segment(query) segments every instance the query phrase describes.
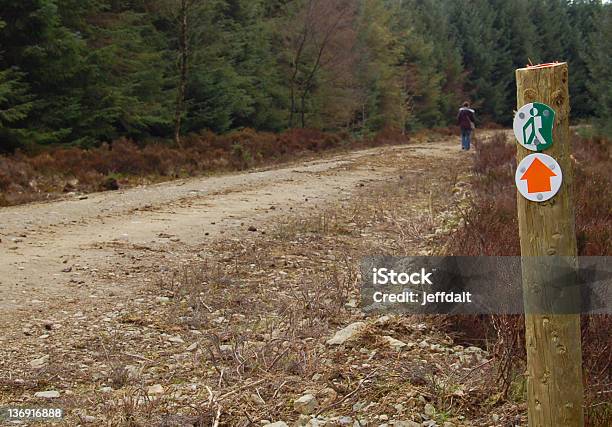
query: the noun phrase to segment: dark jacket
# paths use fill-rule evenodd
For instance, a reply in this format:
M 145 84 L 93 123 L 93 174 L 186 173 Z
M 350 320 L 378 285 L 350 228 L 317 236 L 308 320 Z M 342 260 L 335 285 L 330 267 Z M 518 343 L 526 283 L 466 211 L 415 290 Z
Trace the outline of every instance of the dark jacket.
M 457 119 L 459 124 L 462 129 L 472 129 L 472 123 L 475 123 L 475 112 L 473 109 L 465 107 L 461 107 L 458 114 Z

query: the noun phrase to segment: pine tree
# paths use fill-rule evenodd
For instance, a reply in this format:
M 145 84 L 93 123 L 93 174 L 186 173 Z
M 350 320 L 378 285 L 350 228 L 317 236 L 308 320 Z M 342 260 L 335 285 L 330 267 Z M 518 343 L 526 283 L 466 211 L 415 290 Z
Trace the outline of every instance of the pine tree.
M 516 88 L 514 82 L 515 69 L 524 67 L 531 61 L 537 63 L 539 56 L 537 49 L 538 38 L 535 25 L 530 18 L 529 5 L 528 1 L 518 0 L 509 2 L 502 0 L 492 0 L 491 3 L 496 12 L 494 21 L 494 25 L 498 32 L 497 43 L 497 52 L 506 52 L 498 56 L 495 71 L 491 78 L 498 80 L 496 86 L 500 107 L 494 117 L 495 121 L 509 126 L 513 118 L 512 112 L 515 108 Z
M 22 145 L 28 132 L 22 125 L 32 108 L 32 97 L 28 92 L 28 88 L 23 79 L 23 74 L 13 68 L 0 69 L 0 152 L 8 152 Z M 5 25 L 4 21 L 0 20 L 0 30 L 1 32 Z
M 596 119 L 595 123 L 598 130 L 605 135 L 612 136 L 612 83 L 610 77 L 610 71 L 612 68 L 612 57 L 609 53 L 610 46 L 612 45 L 612 5 L 606 4 L 598 15 L 595 21 L 595 30 L 589 37 L 589 42 L 590 48 L 586 58 L 590 78 L 587 84 L 593 103 L 593 108 Z
M 26 137 L 29 132 L 24 128 L 22 124 L 28 116 L 32 108 L 32 96 L 27 93 L 27 86 L 23 81 L 23 75 L 14 69 L 7 69 L 5 70 L 0 70 L 0 152 L 10 151 L 24 145 L 27 141 Z
M 84 58 L 88 65 L 87 90 L 83 96 L 82 103 L 87 114 L 80 123 L 79 131 L 94 140 L 111 140 L 123 136 L 142 138 L 148 135 L 167 135 L 170 129 L 172 108 L 166 75 L 168 70 L 167 45 L 166 39 L 154 26 L 151 20 L 151 16 L 136 8 L 114 7 L 110 3 L 101 5 L 97 15 L 88 17 L 88 45 L 94 47 Z
M 520 68 L 526 66 L 531 60 L 533 64 L 540 62 L 541 55 L 538 49 L 539 40 L 537 30 L 537 24 L 535 23 L 531 14 L 531 6 L 532 2 L 529 0 L 516 0 L 510 1 L 498 0 L 494 0 L 493 4 L 498 13 L 498 18 L 497 22 L 501 31 L 500 38 L 506 42 L 509 55 L 511 62 L 513 68 Z
M 541 56 L 541 62 L 565 61 L 569 58 L 568 43 L 567 45 L 568 35 L 572 35 L 572 30 L 569 19 L 568 0 L 539 0 L 531 3 L 532 7 L 530 13 L 533 24 L 537 28 L 538 46 Z
M 587 58 L 590 50 L 589 35 L 595 31 L 595 18 L 603 12 L 601 2 L 590 0 L 584 0 L 582 1 L 573 1 L 569 6 L 568 12 L 571 25 L 571 33 L 567 34 L 565 43 L 568 49 L 569 75 L 569 87 L 572 110 L 572 118 L 583 118 L 592 116 L 594 112 L 594 106 L 587 86 L 589 81 L 589 73 L 587 63 Z
M 462 97 L 463 74 L 460 53 L 452 37 L 448 11 L 444 2 L 415 0 L 400 2 L 395 27 L 403 52 L 402 66 L 404 70 L 403 89 L 407 107 L 410 111 L 407 124 L 409 128 L 424 126 L 430 127 L 445 124 L 455 120 L 456 110 Z
M 211 1 L 199 5 L 193 12 L 192 25 L 189 36 L 192 45 L 190 72 L 187 80 L 185 130 L 190 131 L 208 129 L 218 132 L 224 132 L 232 128 L 236 115 L 246 115 L 252 111 L 251 103 L 242 84 L 242 79 L 236 70 L 234 60 L 236 52 L 232 48 L 231 20 L 227 17 L 228 5 L 227 1 Z
M 266 130 L 281 130 L 285 124 L 285 110 L 288 106 L 287 94 L 284 85 L 280 65 L 278 61 L 281 44 L 274 42 L 274 32 L 277 28 L 275 23 L 268 14 L 274 13 L 266 8 L 271 6 L 264 0 L 233 0 L 228 2 L 226 27 L 230 35 L 230 50 L 232 54 L 229 60 L 238 76 L 237 82 L 244 91 L 246 97 L 242 98 L 245 105 L 232 113 L 232 125 L 239 127 L 250 127 Z
M 51 0 L 33 0 L 26 2 L 14 2 L 6 0 L 0 0 L 0 6 L 6 25 L 2 32 L 3 57 L 0 63 L 0 68 L 4 69 L 18 67 L 36 100 L 32 105 L 30 119 L 27 123 L 31 136 L 35 141 L 45 143 L 70 141 L 74 125 L 81 117 L 81 95 L 84 89 L 82 83 L 84 68 L 82 53 L 85 48 L 85 43 L 78 33 L 71 32 L 61 25 L 57 4 Z
M 59 143 L 89 145 L 126 136 L 140 140 L 157 137 L 180 139 L 181 134 L 209 129 L 219 133 L 242 127 L 276 131 L 293 126 L 310 126 L 328 129 L 348 128 L 370 133 L 391 125 L 405 130 L 453 123 L 461 100 L 471 98 L 480 118 L 508 125 L 515 107 L 514 69 L 529 62 L 569 61 L 573 119 L 597 115 L 600 128 L 607 128 L 610 115 L 609 60 L 609 4 L 598 0 L 469 0 L 249 0 L 1 0 L 0 47 L 0 137 L 4 147 L 36 143 Z
M 461 103 L 464 97 L 463 88 L 465 81 L 465 75 L 460 51 L 452 33 L 452 26 L 450 20 L 450 8 L 445 3 L 434 0 L 427 0 L 426 7 L 422 12 L 429 11 L 426 15 L 428 32 L 434 41 L 435 53 L 438 64 L 438 68 L 442 74 L 439 108 L 442 114 L 442 118 L 438 125 L 455 124 L 457 107 Z
M 508 73 L 508 42 L 504 40 L 500 30 L 496 26 L 497 16 L 496 11 L 490 2 L 486 0 L 477 0 L 466 4 L 462 2 L 453 3 L 454 7 L 451 14 L 456 33 L 455 34 L 462 52 L 464 66 L 467 73 L 465 88 L 467 95 L 472 98 L 474 106 L 478 108 L 481 116 L 497 121 L 503 121 L 510 117 L 507 108 L 507 95 L 508 87 L 512 81 Z
M 402 74 L 399 66 L 402 56 L 402 48 L 397 36 L 392 30 L 393 17 L 391 8 L 386 8 L 382 2 L 373 0 L 364 0 L 359 11 L 358 34 L 358 44 L 359 60 L 357 68 L 357 76 L 360 86 L 359 90 L 360 108 L 356 113 L 362 129 L 367 132 L 375 131 L 388 127 L 394 127 L 404 129 L 407 118 L 407 110 L 403 93 Z

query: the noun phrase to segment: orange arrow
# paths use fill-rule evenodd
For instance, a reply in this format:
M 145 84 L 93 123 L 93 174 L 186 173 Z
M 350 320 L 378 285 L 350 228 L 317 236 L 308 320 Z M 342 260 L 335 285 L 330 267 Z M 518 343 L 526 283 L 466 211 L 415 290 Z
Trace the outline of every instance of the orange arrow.
M 528 193 L 538 193 L 551 191 L 551 186 L 550 177 L 558 176 L 544 164 L 537 156 L 520 179 L 522 180 L 526 180 L 528 185 Z

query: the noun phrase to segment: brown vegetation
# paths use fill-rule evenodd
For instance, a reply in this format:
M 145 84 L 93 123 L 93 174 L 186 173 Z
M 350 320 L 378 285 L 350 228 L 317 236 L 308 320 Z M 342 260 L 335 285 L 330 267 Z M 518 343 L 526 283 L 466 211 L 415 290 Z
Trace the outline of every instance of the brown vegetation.
M 301 416 L 293 407 L 294 399 L 311 392 L 320 404 L 308 418 L 317 415 L 329 425 L 351 418 L 350 425 L 379 425 L 388 422 L 431 419 L 441 426 L 448 420 L 458 426 L 490 425 L 494 414 L 501 423 L 520 422 L 524 409 L 520 403 L 489 398 L 493 375 L 486 351 L 460 346 L 440 326 L 441 318 L 388 317 L 365 316 L 359 306 L 358 261 L 371 253 L 427 254 L 445 231 L 441 229 L 447 206 L 461 196 L 460 171 L 467 169 L 468 156 L 424 157 L 425 140 L 416 149 L 391 151 L 346 167 L 365 169 L 398 168 L 385 182 L 373 182 L 364 177 L 350 196 L 305 213 L 280 205 L 274 207 L 282 212 L 273 222 L 257 225 L 257 231 L 228 231 L 222 238 L 187 247 L 175 243 L 143 253 L 142 246 L 116 241 L 117 257 L 145 258 L 152 268 L 139 275 L 114 274 L 108 278 L 134 290 L 136 298 L 66 307 L 66 312 L 51 312 L 52 324 L 71 325 L 51 330 L 48 341 L 34 339 L 34 345 L 17 352 L 10 346 L 0 347 L 0 360 L 7 360 L 4 371 L 11 374 L 0 378 L 0 402 L 23 398 L 26 403 L 37 402 L 32 393 L 42 389 L 71 390 L 52 402 L 68 411 L 66 422 L 76 424 L 79 416 L 93 416 L 98 424 L 144 426 L 198 425 L 243 426 L 284 419 L 290 425 Z M 366 327 L 356 338 L 340 345 L 327 344 L 328 339 L 351 322 L 366 322 Z M 29 363 L 42 354 L 50 354 L 49 362 L 39 371 L 31 370 Z M 37 337 L 45 326 L 36 322 L 27 332 Z M 387 336 L 403 342 L 402 348 L 393 348 Z M 163 386 L 163 393 L 157 393 L 155 385 Z M 418 162 L 422 170 L 409 169 Z M 455 173 L 441 174 L 454 166 Z M 152 277 L 157 277 L 157 286 L 152 286 Z
M 113 143 L 90 149 L 60 147 L 29 154 L 19 152 L 11 156 L 0 156 L 0 206 L 13 205 L 31 201 L 55 198 L 63 193 L 103 191 L 136 184 L 216 172 L 241 170 L 305 157 L 322 151 L 371 146 L 408 141 L 407 137 L 391 130 L 383 131 L 373 138 L 356 140 L 346 133 L 328 133 L 313 129 L 293 129 L 277 134 L 244 129 L 224 135 L 217 135 L 209 132 L 182 138 L 182 147 L 159 142 L 140 145 L 128 139 L 121 139 Z
M 368 168 L 398 166 L 397 177 L 382 184 L 365 181 L 351 197 L 306 216 L 286 214 L 255 232 L 235 235 L 189 248 L 178 266 L 171 261 L 176 249 L 148 252 L 146 258 L 157 268 L 158 286 L 150 286 L 150 278 L 135 299 L 99 310 L 95 305 L 79 306 L 81 316 L 57 313 L 58 323 L 81 321 L 71 327 L 52 330 L 52 342 L 44 342 L 46 352 L 51 354 L 51 363 L 40 372 L 28 370 L 28 363 L 39 356 L 35 346 L 5 359 L 10 377 L 0 380 L 0 391 L 14 399 L 45 387 L 77 390 L 58 401 L 73 418 L 83 412 L 111 425 L 251 425 L 265 420 L 295 420 L 298 416 L 291 403 L 305 393 L 314 393 L 320 404 L 315 413 L 328 420 L 349 414 L 355 422 L 384 423 L 383 416 L 394 420 L 425 420 L 424 414 L 440 425 L 448 421 L 460 426 L 525 425 L 522 318 L 514 316 L 481 318 L 431 317 L 367 317 L 359 309 L 358 260 L 372 253 L 405 255 L 472 254 L 517 255 L 518 241 L 513 177 L 514 148 L 502 134 L 485 143 L 477 144 L 472 177 L 461 175 L 471 157 L 465 156 L 434 160 L 404 153 L 368 161 Z M 594 254 L 594 241 L 608 254 L 609 240 L 597 223 L 609 224 L 609 178 L 606 145 L 576 139 L 577 185 L 577 196 L 577 228 L 585 233 L 580 252 Z M 604 426 L 609 415 L 605 386 L 609 384 L 609 317 L 586 317 L 583 337 L 588 397 L 588 426 Z M 367 327 L 352 341 L 340 346 L 325 344 L 335 331 L 354 321 L 365 321 Z M 124 243 L 116 247 L 121 256 L 142 257 L 142 249 Z M 386 334 L 406 344 L 400 351 L 390 347 Z M 113 279 L 134 287 L 135 278 L 113 274 Z M 599 201 L 583 208 L 581 191 Z M 608 184 L 598 187 L 583 185 L 599 179 Z M 418 160 L 422 171 L 406 170 Z M 30 334 L 45 333 L 38 324 Z M 154 385 L 163 385 L 164 393 L 155 392 Z M 485 351 L 465 343 L 472 341 Z M 489 215 L 494 207 L 499 215 Z
M 473 170 L 471 206 L 463 212 L 464 226 L 455 233 L 450 243 L 449 250 L 453 255 L 499 255 L 503 256 L 520 255 L 514 176 L 516 165 L 514 144 L 508 143 L 506 134 L 500 133 L 486 143 L 476 143 Z M 575 178 L 576 231 L 578 239 L 578 253 L 582 256 L 608 256 L 612 254 L 612 233 L 610 227 L 612 219 L 612 172 L 610 168 L 610 154 L 609 141 L 599 138 L 584 139 L 575 134 L 573 141 L 573 155 Z M 590 425 L 604 425 L 610 410 L 606 388 L 610 385 L 611 344 L 609 333 L 611 322 L 610 316 L 583 316 L 582 324 L 583 354 L 587 395 L 587 406 Z M 500 376 L 504 392 L 508 392 L 517 378 L 516 373 L 525 361 L 524 336 L 524 319 L 519 316 L 493 316 L 484 318 L 466 317 L 456 324 L 457 330 L 471 330 L 470 339 L 484 340 L 488 338 L 496 340 L 495 351 L 500 360 Z

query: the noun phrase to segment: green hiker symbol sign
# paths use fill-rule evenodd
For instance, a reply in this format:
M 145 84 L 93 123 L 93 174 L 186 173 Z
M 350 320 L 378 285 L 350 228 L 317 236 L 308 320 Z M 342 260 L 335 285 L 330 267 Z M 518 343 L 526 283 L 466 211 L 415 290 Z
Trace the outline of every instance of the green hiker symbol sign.
M 516 138 L 521 145 L 531 151 L 542 151 L 550 147 L 553 142 L 552 132 L 555 114 L 554 110 L 547 105 L 540 103 L 530 103 L 521 107 L 517 112 L 514 118 L 513 129 Z

